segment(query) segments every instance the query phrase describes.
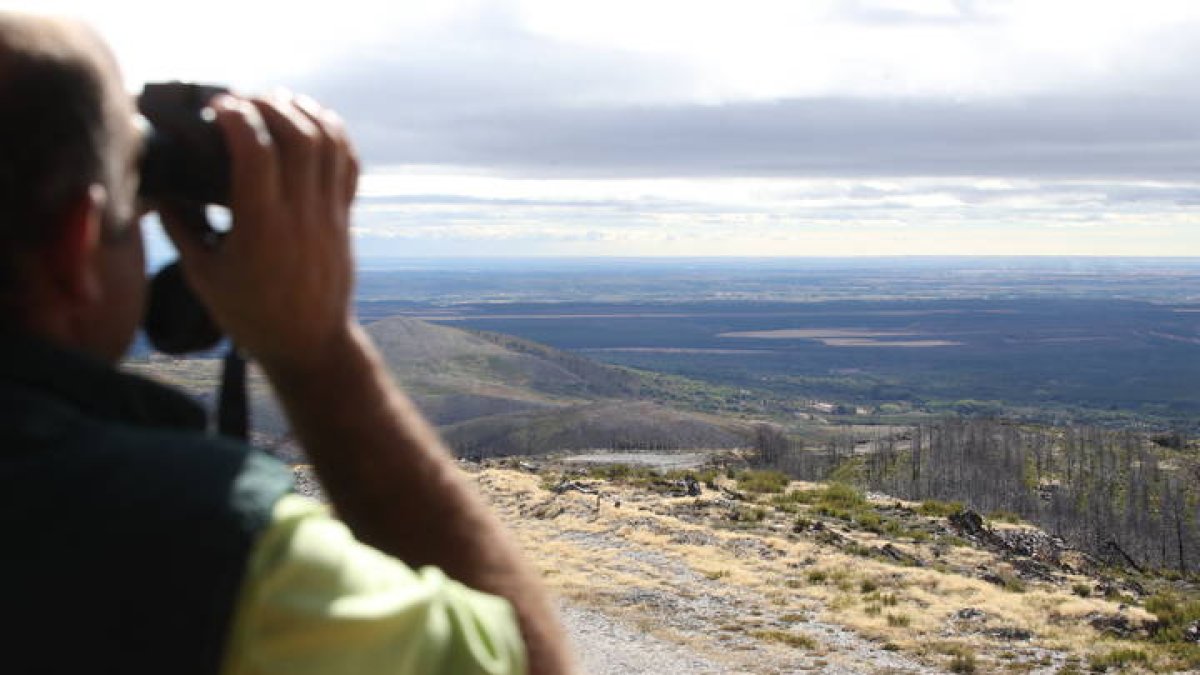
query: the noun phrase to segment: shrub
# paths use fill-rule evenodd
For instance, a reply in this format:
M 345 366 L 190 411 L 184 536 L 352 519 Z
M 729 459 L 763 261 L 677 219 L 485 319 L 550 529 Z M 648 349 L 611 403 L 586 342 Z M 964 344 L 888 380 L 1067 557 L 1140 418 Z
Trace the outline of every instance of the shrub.
M 990 513 L 987 517 L 991 520 L 1017 524 L 1023 521 L 1020 515 L 1014 512 L 1001 510 L 997 510 Z
M 908 536 L 916 543 L 921 543 L 929 541 L 931 537 L 930 533 L 926 531 L 918 529 L 910 529 L 908 532 Z
M 865 462 L 862 457 L 854 457 L 845 461 L 836 468 L 830 475 L 830 479 L 836 483 L 849 484 L 861 484 L 864 472 Z
M 1091 585 L 1084 583 L 1077 583 L 1072 585 L 1072 592 L 1076 595 L 1083 598 L 1090 597 L 1092 590 Z
M 947 502 L 936 500 L 924 500 L 916 511 L 922 515 L 929 517 L 946 517 L 963 512 L 965 508 L 961 502 Z
M 1159 629 L 1155 635 L 1155 640 L 1159 642 L 1182 642 L 1184 638 L 1183 633 L 1184 628 L 1190 623 L 1200 619 L 1200 600 L 1191 599 L 1183 600 L 1174 593 L 1168 591 L 1158 593 L 1146 600 L 1144 604 L 1145 610 L 1156 616 L 1159 622 Z
M 954 655 L 948 669 L 953 673 L 970 674 L 976 673 L 977 669 L 976 660 L 973 652 L 964 648 L 962 651 Z
M 858 509 L 869 505 L 861 491 L 851 485 L 844 483 L 835 482 L 828 485 L 818 497 L 819 503 L 830 506 L 850 510 Z
M 739 506 L 730 513 L 730 519 L 739 522 L 755 523 L 763 521 L 767 514 L 766 509 L 761 507 Z
M 870 557 L 876 552 L 872 547 L 855 542 L 851 542 L 842 549 L 846 554 L 864 557 Z
M 1026 591 L 1025 583 L 1018 577 L 1008 572 L 1000 572 L 993 578 L 986 579 L 1007 591 L 1015 593 L 1022 593 Z
M 749 634 L 756 639 L 773 641 L 782 643 L 793 647 L 805 649 L 814 649 L 817 645 L 814 639 L 806 635 L 803 635 L 780 630 L 759 630 Z
M 1057 675 L 1082 675 L 1082 671 L 1079 666 L 1078 658 L 1073 656 L 1067 658 L 1062 667 L 1058 670 Z
M 720 472 L 715 468 L 706 468 L 704 469 L 674 469 L 666 472 L 663 476 L 666 480 L 675 481 L 691 479 L 703 484 L 710 489 L 715 489 L 715 481 Z
M 911 618 L 907 615 L 903 614 L 893 614 L 889 613 L 886 617 L 888 625 L 892 627 L 906 628 L 910 626 L 911 622 Z
M 614 464 L 590 467 L 587 475 L 592 478 L 632 484 L 647 484 L 661 477 L 659 473 L 652 468 L 641 466 L 633 466 L 626 464 Z
M 883 521 L 876 513 L 869 511 L 864 511 L 855 514 L 853 519 L 863 530 L 877 534 L 883 533 Z
M 1164 645 L 1164 651 L 1169 654 L 1170 660 L 1166 665 L 1176 671 L 1185 671 L 1194 672 L 1200 665 L 1200 645 L 1187 642 Z
M 1147 664 L 1149 659 L 1145 651 L 1129 648 L 1120 648 L 1103 655 L 1093 655 L 1089 660 L 1090 669 L 1096 672 L 1103 672 L 1111 667 L 1122 668 L 1134 664 Z
M 748 492 L 767 493 L 780 493 L 784 491 L 791 480 L 787 475 L 779 471 L 771 470 L 746 470 L 739 473 L 736 478 L 739 488 Z

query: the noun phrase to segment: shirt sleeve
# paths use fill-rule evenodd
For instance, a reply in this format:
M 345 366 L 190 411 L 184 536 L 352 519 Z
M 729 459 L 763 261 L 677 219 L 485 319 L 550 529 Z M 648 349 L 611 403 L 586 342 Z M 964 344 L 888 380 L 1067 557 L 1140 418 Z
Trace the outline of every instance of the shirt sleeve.
M 257 543 L 249 561 L 226 650 L 223 672 L 227 675 L 321 674 L 424 675 L 518 675 L 527 672 L 524 647 L 512 607 L 505 599 L 470 590 L 431 567 L 413 570 L 395 559 L 356 541 L 345 525 L 330 516 L 324 507 L 305 497 L 287 495 L 275 506 L 273 521 Z

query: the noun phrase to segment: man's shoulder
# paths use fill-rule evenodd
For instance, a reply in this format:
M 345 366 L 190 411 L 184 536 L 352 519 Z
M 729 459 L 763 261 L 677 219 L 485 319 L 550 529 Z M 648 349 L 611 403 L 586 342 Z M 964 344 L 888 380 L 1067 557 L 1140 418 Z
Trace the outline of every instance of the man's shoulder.
M 176 509 L 204 511 L 236 520 L 240 528 L 251 534 L 269 522 L 274 504 L 293 489 L 293 476 L 289 467 L 273 457 L 240 441 L 195 431 L 160 428 L 147 428 L 124 424 L 93 422 L 86 425 L 76 442 L 80 445 L 77 459 L 97 473 L 110 475 L 120 483 L 126 483 L 115 475 L 127 471 L 137 477 L 138 485 L 151 488 L 132 491 L 147 501 L 147 506 L 160 501 L 172 503 Z
M 0 572 L 23 583 L 5 599 L 10 612 L 22 618 L 23 634 L 32 643 L 9 656 L 19 672 L 26 663 L 66 672 L 74 671 L 78 655 L 70 652 L 50 654 L 34 647 L 47 636 L 69 634 L 92 663 L 122 663 L 126 672 L 158 672 L 165 662 L 176 672 L 213 672 L 218 665 L 251 548 L 270 524 L 274 506 L 291 490 L 291 474 L 285 465 L 243 444 L 189 430 L 144 427 L 130 423 L 99 418 L 74 409 L 40 402 L 23 410 L 30 416 L 17 420 L 18 409 L 7 410 L 0 425 L 0 526 L 16 545 L 7 553 Z M 138 649 L 128 649 L 130 635 L 139 636 Z M 188 654 L 193 663 L 174 663 L 180 654 Z M 0 403 L 21 404 L 13 396 Z
M 242 442 L 206 433 L 203 407 L 180 391 L 42 341 L 8 337 L 0 359 L 0 485 L 20 496 L 20 504 L 43 503 L 48 513 L 58 504 L 92 509 L 115 516 L 130 513 L 161 513 L 164 518 L 214 517 L 223 513 L 253 530 L 264 525 L 275 502 L 292 488 L 291 472 L 285 466 Z
M 245 443 L 192 429 L 148 426 L 93 416 L 67 406 L 53 406 L 39 402 L 24 409 L 0 411 L 0 438 L 4 443 L 4 460 L 0 465 L 0 482 L 8 498 L 19 504 L 42 504 L 46 512 L 62 509 L 94 509 L 116 519 L 131 516 L 126 522 L 156 523 L 146 514 L 158 514 L 157 522 L 210 523 L 214 527 L 232 528 L 251 536 L 269 521 L 274 504 L 293 487 L 292 473 L 286 465 Z

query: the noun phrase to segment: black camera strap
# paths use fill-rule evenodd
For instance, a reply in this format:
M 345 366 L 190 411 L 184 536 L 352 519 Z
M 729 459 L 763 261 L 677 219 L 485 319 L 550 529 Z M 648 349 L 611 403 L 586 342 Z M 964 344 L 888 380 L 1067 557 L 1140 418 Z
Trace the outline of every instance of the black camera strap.
M 248 439 L 249 415 L 247 388 L 247 364 L 235 346 L 231 345 L 223 361 L 222 381 L 218 399 L 217 422 L 217 429 L 220 434 L 230 437 L 244 440 Z
M 177 261 L 161 269 L 151 281 L 145 327 L 147 336 L 156 349 L 168 354 L 179 355 L 208 351 L 219 345 L 222 333 L 186 282 L 180 266 Z M 217 431 L 223 435 L 244 440 L 248 438 L 249 420 L 247 387 L 246 362 L 232 342 L 223 361 L 221 386 L 218 394 L 217 417 Z

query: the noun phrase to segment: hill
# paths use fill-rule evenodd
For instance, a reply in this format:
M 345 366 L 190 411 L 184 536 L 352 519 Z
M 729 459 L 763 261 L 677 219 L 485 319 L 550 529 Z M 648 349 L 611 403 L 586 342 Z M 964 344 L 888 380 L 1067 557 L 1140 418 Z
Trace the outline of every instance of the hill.
M 540 562 L 546 582 L 570 608 L 590 611 L 588 625 L 572 626 L 590 673 L 684 672 L 609 658 L 674 645 L 682 661 L 699 665 L 685 672 L 972 673 L 1193 672 L 1200 663 L 1200 648 L 1189 637 L 1200 608 L 1194 584 L 1106 565 L 1026 522 L 989 520 L 959 504 L 935 501 L 911 502 L 842 484 L 793 481 L 779 473 L 739 469 L 743 462 L 665 473 L 629 465 L 593 466 L 585 475 L 574 462 L 519 462 L 515 458 L 464 465 L 535 561 Z M 612 640 L 598 653 L 593 633 L 623 635 L 633 649 Z M 596 617 L 607 619 L 613 625 L 595 630 Z
M 610 366 L 523 339 L 496 333 L 467 331 L 410 318 L 388 318 L 366 326 L 397 381 L 432 422 L 442 428 L 446 439 L 455 449 L 475 455 L 532 454 L 588 448 L 663 449 L 686 447 L 734 447 L 745 443 L 745 430 L 742 425 L 697 413 L 678 410 L 643 399 L 652 393 L 643 386 L 644 378 L 627 369 Z M 220 365 L 211 359 L 170 359 L 155 357 L 129 363 L 130 369 L 177 385 L 207 401 L 212 400 Z M 261 374 L 251 375 L 252 418 L 255 430 L 269 437 L 284 437 L 289 433 L 286 422 Z M 654 397 L 663 395 L 663 384 L 653 385 Z
M 414 394 L 477 393 L 481 395 L 522 400 L 588 399 L 637 395 L 638 379 L 624 370 L 608 366 L 522 339 L 493 333 L 479 333 L 429 323 L 416 319 L 396 317 L 369 324 L 366 329 L 380 349 L 393 372 Z
M 540 454 L 550 451 L 570 451 L 600 448 L 618 450 L 672 450 L 688 448 L 726 448 L 744 445 L 746 441 L 739 428 L 694 414 L 682 412 L 646 401 L 612 401 L 570 406 L 535 412 L 527 412 L 478 418 L 443 428 L 444 439 L 462 454 L 472 456 L 527 454 Z

